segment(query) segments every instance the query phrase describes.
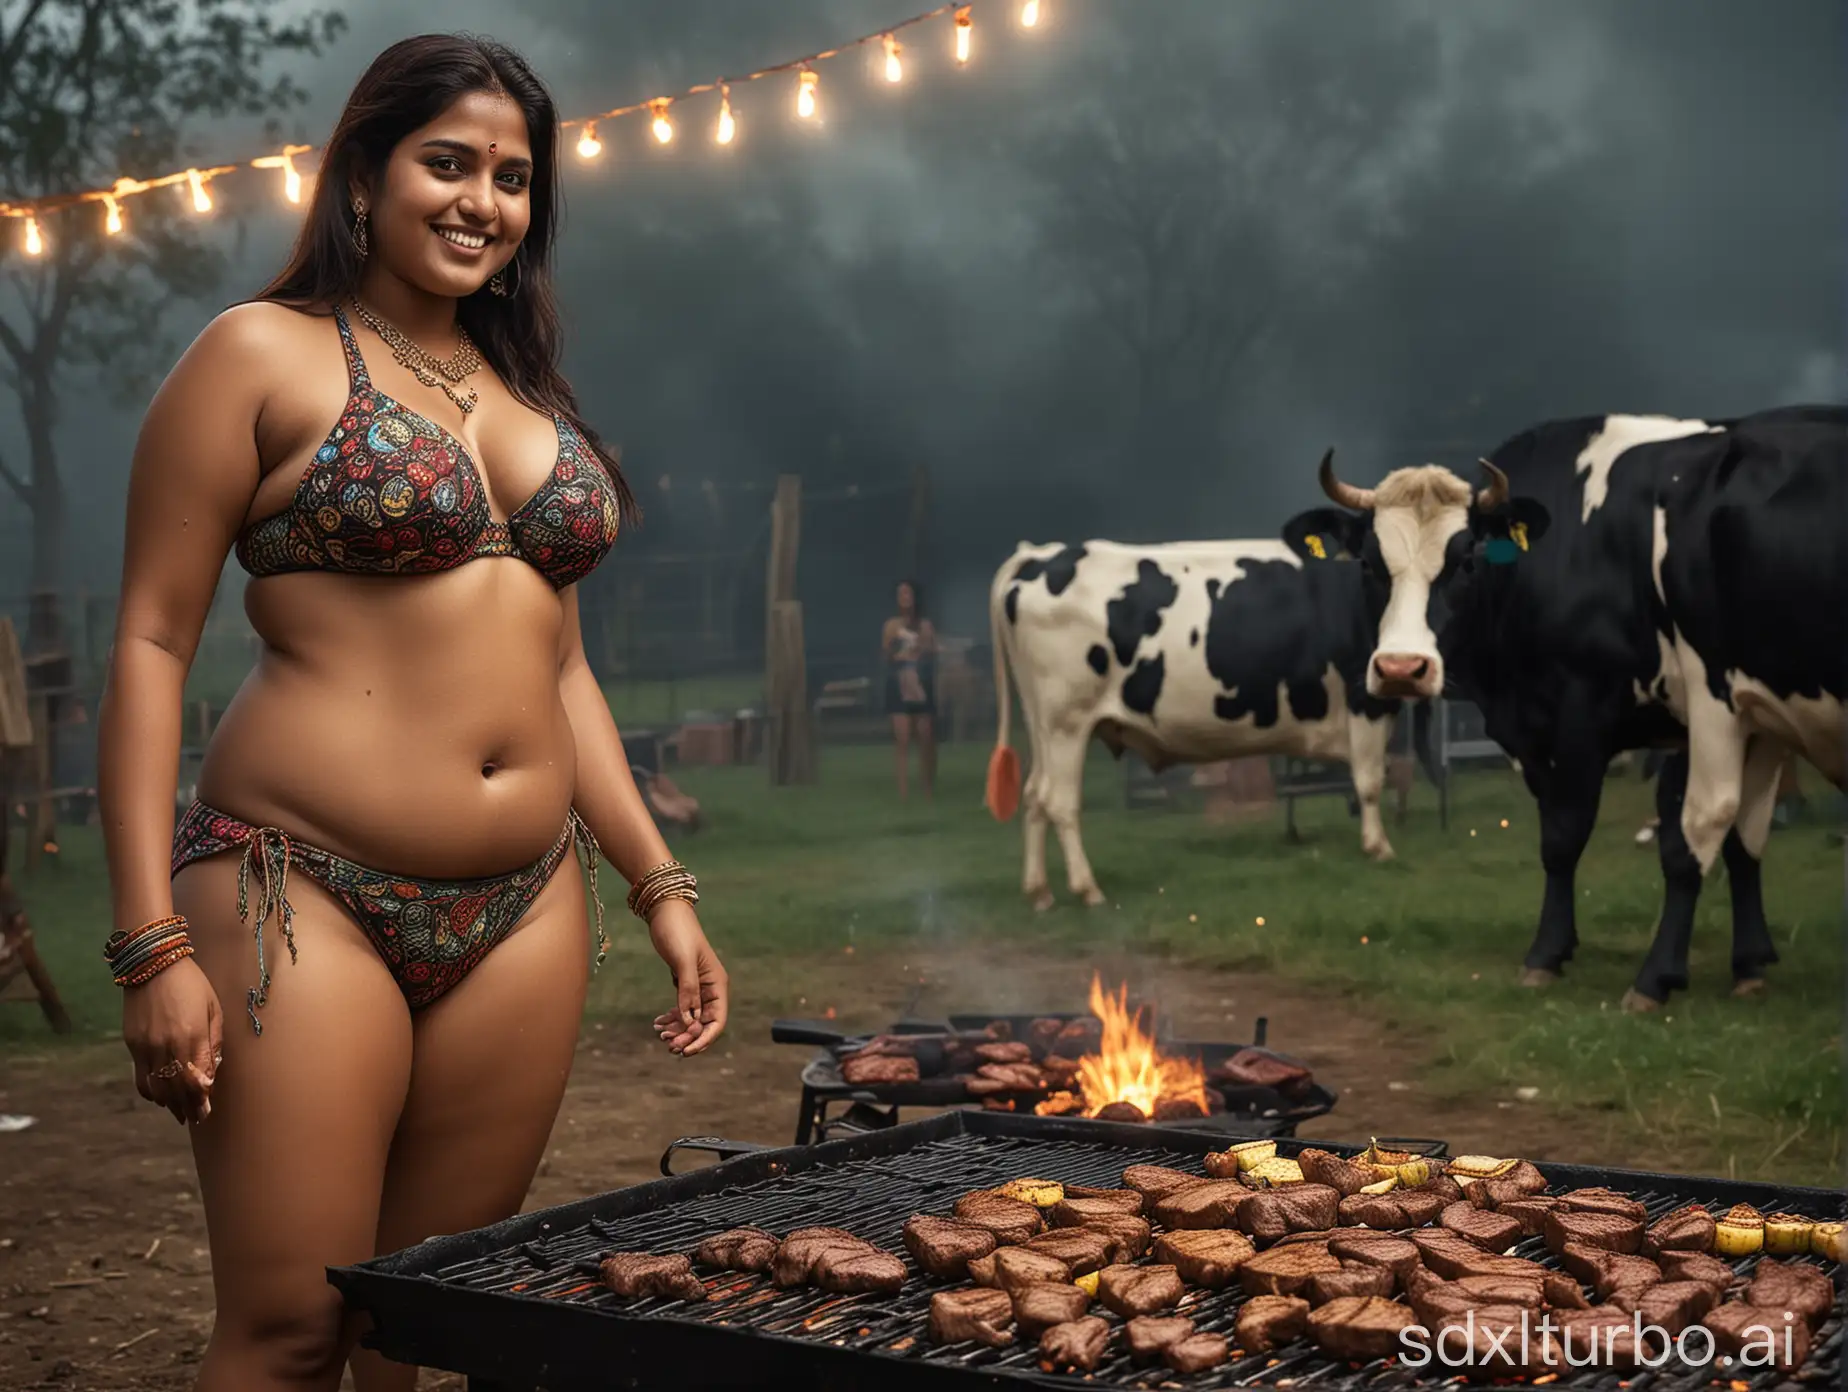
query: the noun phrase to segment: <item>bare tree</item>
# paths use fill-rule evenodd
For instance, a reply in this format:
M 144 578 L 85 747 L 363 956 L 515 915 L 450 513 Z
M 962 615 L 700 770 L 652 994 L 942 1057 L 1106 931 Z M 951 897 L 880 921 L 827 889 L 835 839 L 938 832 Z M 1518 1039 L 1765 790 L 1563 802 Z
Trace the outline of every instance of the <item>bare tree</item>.
M 112 186 L 118 176 L 149 178 L 187 162 L 187 128 L 198 120 L 231 115 L 264 116 L 268 138 L 277 139 L 278 115 L 301 102 L 306 94 L 290 77 L 269 71 L 283 54 L 316 53 L 343 25 L 339 15 L 320 11 L 285 23 L 272 17 L 276 0 L 0 0 L 0 201 L 23 202 Z M 10 293 L 0 298 L 0 381 L 16 398 L 27 444 L 24 469 L 0 457 L 0 485 L 31 514 L 33 543 L 30 579 L 34 589 L 56 589 L 62 577 L 66 492 L 55 444 L 62 397 L 72 371 L 89 371 L 116 397 L 132 399 L 173 349 L 163 329 L 175 300 L 200 295 L 217 282 L 225 260 L 206 230 L 183 211 L 184 184 L 123 201 L 123 231 L 109 235 L 100 203 L 85 204 L 42 219 L 43 255 L 26 255 L 17 218 L 0 221 L 0 272 Z

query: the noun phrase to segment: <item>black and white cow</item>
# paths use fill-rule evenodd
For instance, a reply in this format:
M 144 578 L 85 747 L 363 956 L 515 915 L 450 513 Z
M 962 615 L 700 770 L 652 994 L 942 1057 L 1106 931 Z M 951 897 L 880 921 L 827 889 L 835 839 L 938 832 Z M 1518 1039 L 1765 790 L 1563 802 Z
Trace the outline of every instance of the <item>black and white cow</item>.
M 1044 855 L 1047 824 L 1057 832 L 1072 893 L 1095 905 L 1103 900 L 1080 839 L 1079 820 L 1085 754 L 1094 735 L 1117 755 L 1132 749 L 1154 769 L 1272 752 L 1347 762 L 1360 805 L 1363 850 L 1380 861 L 1393 855 L 1378 811 L 1388 744 L 1400 701 L 1367 695 L 1364 676 L 1375 638 L 1356 566 L 1305 565 L 1287 544 L 1272 539 L 1139 546 L 1096 540 L 1075 545 L 1022 543 L 996 574 L 990 591 L 1000 729 L 990 768 L 988 806 L 1001 821 L 1011 817 L 1022 793 L 1018 765 L 1010 745 L 1010 666 L 1033 750 L 1026 786 L 1024 891 L 1041 909 L 1052 905 Z
M 1438 466 L 1396 470 L 1372 490 L 1341 483 L 1325 459 L 1321 484 L 1341 510 L 1322 510 L 1324 529 L 1341 529 L 1375 584 L 1391 588 L 1366 682 L 1375 697 L 1427 698 L 1448 689 L 1481 707 L 1489 734 L 1516 759 L 1539 805 L 1546 894 L 1523 980 L 1538 985 L 1555 977 L 1576 946 L 1573 875 L 1597 816 L 1605 769 L 1618 751 L 1646 746 L 1676 749 L 1658 778 L 1659 850 L 1668 890 L 1655 942 L 1624 1003 L 1627 1009 L 1653 1009 L 1688 982 L 1687 951 L 1702 874 L 1722 852 L 1728 864 L 1734 915 L 1734 992 L 1755 992 L 1777 956 L 1764 921 L 1760 870 L 1781 759 L 1794 745 L 1840 784 L 1843 646 L 1844 450 L 1848 413 L 1832 408 L 1795 408 L 1724 421 L 1617 415 L 1545 422 L 1496 448 L 1480 491 Z

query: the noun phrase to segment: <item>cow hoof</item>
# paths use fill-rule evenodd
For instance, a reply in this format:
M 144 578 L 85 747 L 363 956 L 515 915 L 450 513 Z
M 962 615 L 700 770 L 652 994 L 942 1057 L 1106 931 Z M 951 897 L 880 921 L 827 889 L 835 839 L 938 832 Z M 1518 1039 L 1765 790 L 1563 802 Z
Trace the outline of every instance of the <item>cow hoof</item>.
M 1757 977 L 1738 979 L 1731 988 L 1730 995 L 1735 998 L 1750 998 L 1762 995 L 1768 990 L 1768 984 L 1764 978 Z
M 1056 901 L 1050 890 L 1042 890 L 1031 896 L 1032 908 L 1037 912 L 1045 912 L 1053 908 Z
M 1093 888 L 1082 892 L 1081 898 L 1086 905 L 1093 908 L 1101 906 L 1106 902 L 1105 897 L 1100 889 Z
M 1541 989 L 1551 986 L 1559 979 L 1560 973 L 1554 970 L 1528 967 L 1523 969 L 1519 978 L 1519 984 L 1525 988 Z
M 1664 1002 L 1645 995 L 1633 988 L 1628 988 L 1619 1006 L 1623 1012 L 1633 1014 L 1653 1013 L 1662 1009 Z
M 1389 845 L 1384 845 L 1365 850 L 1367 854 L 1374 862 L 1383 864 L 1392 861 L 1395 857 L 1395 850 Z

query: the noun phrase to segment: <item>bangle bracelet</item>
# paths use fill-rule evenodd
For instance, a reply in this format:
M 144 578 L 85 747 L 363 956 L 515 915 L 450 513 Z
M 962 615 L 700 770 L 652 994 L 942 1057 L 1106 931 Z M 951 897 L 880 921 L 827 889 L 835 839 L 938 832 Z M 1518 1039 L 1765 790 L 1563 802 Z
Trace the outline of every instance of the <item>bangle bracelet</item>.
M 104 945 L 103 954 L 116 984 L 124 988 L 143 984 L 161 971 L 193 953 L 184 915 L 169 915 L 132 929 L 113 933 Z
M 680 898 L 696 904 L 699 900 L 696 877 L 677 860 L 669 860 L 648 871 L 635 881 L 628 896 L 627 903 L 631 913 L 645 921 L 659 904 L 671 898 Z

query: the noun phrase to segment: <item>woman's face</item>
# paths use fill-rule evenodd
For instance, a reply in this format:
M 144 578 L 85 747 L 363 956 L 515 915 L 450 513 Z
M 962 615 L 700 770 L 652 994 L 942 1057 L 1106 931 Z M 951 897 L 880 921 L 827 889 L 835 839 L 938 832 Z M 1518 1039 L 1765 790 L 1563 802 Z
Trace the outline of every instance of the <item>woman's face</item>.
M 400 279 L 429 293 L 457 298 L 472 294 L 512 259 L 530 224 L 533 162 L 524 116 L 514 102 L 503 95 L 478 92 L 460 98 L 429 124 L 405 137 L 393 151 L 378 188 L 366 199 L 372 255 Z
M 897 605 L 900 612 L 908 613 L 914 609 L 915 599 L 912 587 L 908 584 L 902 583 L 897 587 L 896 598 Z

